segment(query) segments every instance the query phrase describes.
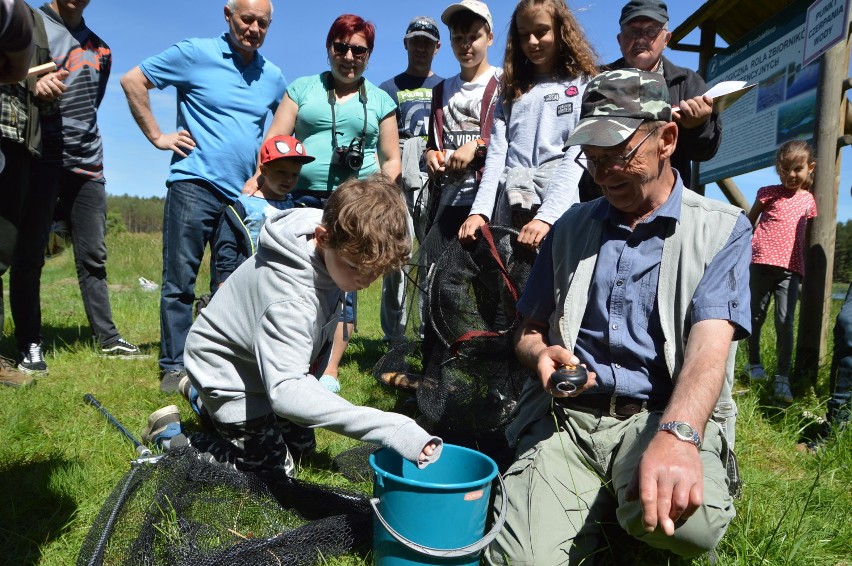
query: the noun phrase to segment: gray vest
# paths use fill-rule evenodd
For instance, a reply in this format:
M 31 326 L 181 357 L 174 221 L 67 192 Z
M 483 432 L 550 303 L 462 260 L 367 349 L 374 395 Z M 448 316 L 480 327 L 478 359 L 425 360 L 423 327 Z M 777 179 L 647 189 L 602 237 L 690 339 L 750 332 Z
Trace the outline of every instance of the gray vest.
M 671 223 L 664 242 L 656 300 L 664 338 L 663 351 L 670 378 L 675 381 L 682 367 L 690 322 L 691 300 L 707 266 L 727 242 L 742 211 L 730 205 L 703 197 L 689 190 L 683 190 L 680 222 Z M 562 305 L 562 309 L 556 309 L 549 320 L 548 343 L 561 345 L 573 351 L 587 304 L 602 235 L 603 221 L 592 218 L 608 205 L 602 197 L 594 201 L 572 207 L 553 228 L 553 262 L 556 305 Z M 513 444 L 527 426 L 548 412 L 552 400 L 537 380 L 526 383 L 519 400 L 518 416 L 507 429 L 507 438 Z M 735 414 L 731 391 L 733 384 L 733 367 L 729 364 L 724 385 L 714 416 L 720 420 Z

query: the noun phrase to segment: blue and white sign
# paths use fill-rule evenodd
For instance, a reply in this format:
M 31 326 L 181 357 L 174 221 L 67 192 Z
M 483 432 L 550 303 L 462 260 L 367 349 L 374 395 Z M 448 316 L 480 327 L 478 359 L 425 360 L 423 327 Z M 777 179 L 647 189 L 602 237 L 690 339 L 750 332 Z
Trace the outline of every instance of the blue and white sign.
M 750 85 L 757 85 L 721 113 L 723 124 L 722 142 L 715 158 L 699 164 L 699 182 L 704 184 L 750 172 L 773 164 L 775 151 L 780 144 L 791 139 L 809 140 L 813 137 L 819 65 L 817 61 L 803 66 L 803 54 L 807 38 L 806 15 L 810 0 L 798 0 L 781 12 L 708 62 L 707 83 L 711 86 L 723 81 L 745 81 Z
M 846 39 L 849 18 L 850 0 L 817 0 L 808 8 L 806 23 L 806 34 L 803 65 L 807 65 L 816 59 L 826 51 L 839 42 Z

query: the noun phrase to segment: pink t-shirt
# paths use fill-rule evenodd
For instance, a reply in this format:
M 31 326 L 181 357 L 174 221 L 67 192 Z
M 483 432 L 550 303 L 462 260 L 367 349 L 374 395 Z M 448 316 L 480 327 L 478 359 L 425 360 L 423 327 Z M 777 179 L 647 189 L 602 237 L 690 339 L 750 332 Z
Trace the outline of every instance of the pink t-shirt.
M 770 265 L 780 267 L 804 277 L 805 272 L 804 249 L 807 220 L 817 216 L 816 204 L 812 194 L 806 191 L 792 191 L 780 185 L 766 186 L 758 190 L 757 199 L 764 206 L 754 231 L 752 246 L 752 263 Z

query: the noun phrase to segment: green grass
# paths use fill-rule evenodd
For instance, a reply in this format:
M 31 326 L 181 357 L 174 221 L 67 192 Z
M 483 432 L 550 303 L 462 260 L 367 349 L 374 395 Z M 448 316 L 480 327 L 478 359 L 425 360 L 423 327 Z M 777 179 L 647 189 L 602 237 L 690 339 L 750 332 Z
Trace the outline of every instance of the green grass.
M 48 261 L 42 279 L 43 330 L 50 375 L 28 390 L 0 389 L 0 540 L 0 564 L 65 566 L 74 563 L 83 539 L 102 504 L 135 456 L 131 445 L 95 410 L 82 402 L 84 393 L 92 393 L 115 417 L 138 436 L 149 413 L 162 406 L 176 402 L 187 420 L 191 412 L 181 399 L 158 392 L 158 293 L 144 292 L 137 284 L 138 276 L 160 281 L 160 240 L 158 235 L 122 234 L 109 238 L 109 274 L 113 312 L 118 328 L 128 340 L 141 344 L 151 357 L 141 360 L 109 360 L 97 356 L 87 327 L 70 252 Z M 848 430 L 815 456 L 796 452 L 795 445 L 810 423 L 800 415 L 806 410 L 823 414 L 828 370 L 823 369 L 816 389 L 785 412 L 770 405 L 759 390 L 746 390 L 739 398 L 737 448 L 746 489 L 737 507 L 738 514 L 718 550 L 720 564 L 765 565 L 849 565 L 852 534 L 852 452 Z M 358 331 L 348 350 L 342 370 L 343 395 L 354 402 L 390 409 L 401 399 L 380 388 L 368 373 L 382 351 L 378 314 L 379 284 L 361 294 Z M 356 442 L 325 431 L 318 431 L 319 455 L 301 474 L 305 479 L 367 491 L 370 484 L 353 485 L 329 468 L 327 461 Z M 769 373 L 774 369 L 772 322 L 764 326 L 764 362 Z M 12 323 L 8 315 L 0 353 L 13 356 Z M 369 564 L 370 555 L 357 555 L 330 560 L 328 564 Z M 745 366 L 744 344 L 738 356 L 738 368 Z

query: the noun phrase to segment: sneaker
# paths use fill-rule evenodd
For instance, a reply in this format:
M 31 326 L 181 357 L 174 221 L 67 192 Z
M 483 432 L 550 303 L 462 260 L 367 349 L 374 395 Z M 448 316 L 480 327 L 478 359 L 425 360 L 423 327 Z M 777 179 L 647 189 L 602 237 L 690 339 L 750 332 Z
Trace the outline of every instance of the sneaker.
M 101 347 L 100 352 L 101 355 L 120 359 L 128 359 L 137 358 L 145 355 L 140 349 L 139 347 L 119 337 L 117 340 L 107 345 Z
M 767 376 L 763 367 L 761 364 L 749 364 L 747 372 L 748 370 L 749 380 L 752 382 L 761 382 L 766 380 Z
M 156 446 L 166 450 L 180 446 L 186 446 L 188 442 L 182 430 L 179 410 L 177 406 L 171 405 L 162 408 L 152 413 L 147 420 L 147 425 L 141 434 L 143 442 L 152 446 Z
M 43 356 L 41 343 L 29 343 L 24 350 L 20 352 L 21 360 L 18 364 L 18 369 L 26 373 L 36 375 L 47 375 L 48 371 L 46 363 Z
M 178 391 L 188 402 L 190 406 L 197 415 L 201 416 L 201 410 L 202 404 L 200 400 L 198 392 L 192 385 L 188 375 L 184 375 L 180 380 L 177 387 Z
M 33 375 L 19 370 L 15 367 L 14 361 L 0 356 L 0 385 L 12 387 L 25 387 L 34 385 L 35 379 Z
M 788 404 L 792 403 L 794 399 L 790 386 L 789 377 L 776 375 L 773 383 L 772 398 L 776 401 Z
M 184 369 L 176 369 L 172 370 L 162 370 L 160 376 L 160 391 L 166 393 L 179 393 L 179 385 L 182 379 L 187 375 Z

